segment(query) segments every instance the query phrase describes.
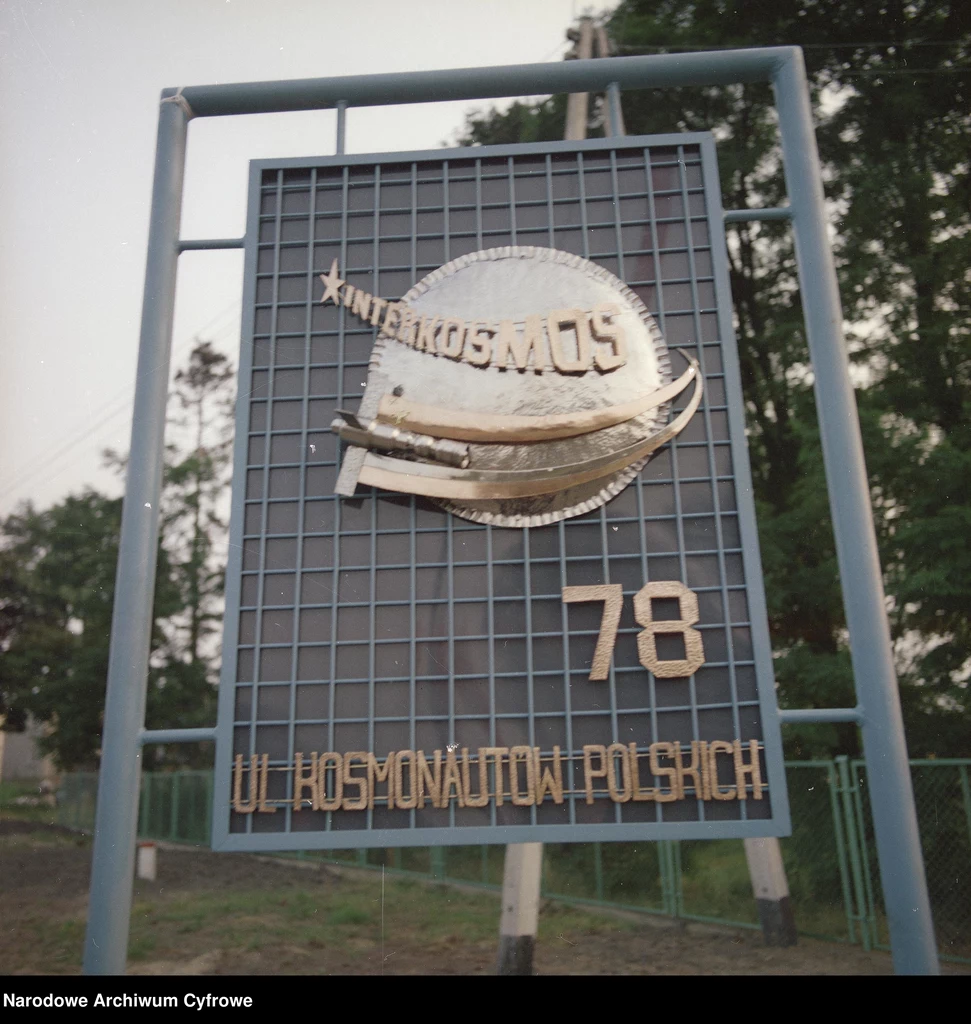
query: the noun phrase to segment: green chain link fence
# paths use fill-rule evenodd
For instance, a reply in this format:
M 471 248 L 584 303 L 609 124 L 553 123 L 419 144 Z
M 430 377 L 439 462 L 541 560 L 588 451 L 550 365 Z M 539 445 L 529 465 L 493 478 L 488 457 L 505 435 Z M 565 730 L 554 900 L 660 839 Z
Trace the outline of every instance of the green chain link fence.
M 971 787 L 968 780 L 971 761 L 962 759 L 913 760 L 911 764 L 927 879 L 939 949 L 943 957 L 971 963 Z M 861 908 L 868 939 L 875 948 L 889 949 L 889 937 L 879 880 L 865 767 L 863 760 L 849 762 L 849 783 L 860 826 L 858 839 L 864 879 Z
M 796 921 L 801 934 L 873 948 L 890 948 L 882 903 L 864 761 L 845 759 L 787 762 L 787 776 L 794 831 L 781 844 Z M 547 845 L 544 850 L 543 893 L 546 898 L 647 912 L 680 919 L 758 929 L 756 908 L 741 840 Z M 971 963 L 971 758 L 911 761 L 924 857 L 941 959 Z M 307 852 L 294 856 L 368 868 L 382 867 L 405 874 L 495 888 L 501 887 L 504 849 L 501 845 Z M 139 824 L 140 838 L 208 846 L 212 804 L 212 772 L 206 771 L 143 774 Z M 97 773 L 65 774 L 58 796 L 58 817 L 61 825 L 87 832 L 93 829 Z

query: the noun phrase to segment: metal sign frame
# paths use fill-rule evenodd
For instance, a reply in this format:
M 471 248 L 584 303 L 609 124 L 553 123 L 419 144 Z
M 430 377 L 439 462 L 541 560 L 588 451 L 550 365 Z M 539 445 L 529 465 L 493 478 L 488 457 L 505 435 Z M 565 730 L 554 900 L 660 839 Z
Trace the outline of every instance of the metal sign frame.
M 339 153 L 343 151 L 344 113 L 348 107 L 598 91 L 716 85 L 763 81 L 774 86 L 789 205 L 783 209 L 728 211 L 725 220 L 787 219 L 792 222 L 827 480 L 858 701 L 856 708 L 780 712 L 780 721 L 851 721 L 860 725 L 867 764 L 877 848 L 895 967 L 899 973 L 938 974 L 936 950 L 856 405 L 849 373 L 836 274 L 829 242 L 820 167 L 802 53 L 798 47 L 775 47 L 468 69 L 164 89 L 161 97 L 134 410 L 115 593 L 84 971 L 94 974 L 123 973 L 127 953 L 142 744 L 214 739 L 215 729 L 143 729 L 155 576 L 166 406 L 178 257 L 186 249 L 240 248 L 242 239 L 179 240 L 188 120 L 197 117 L 337 108 Z
M 675 820 L 585 823 L 575 821 L 574 797 L 568 797 L 571 822 L 467 826 L 421 827 L 375 828 L 352 817 L 353 826 L 317 831 L 294 830 L 308 815 L 294 816 L 290 807 L 277 806 L 286 816 L 286 830 L 233 832 L 229 828 L 232 793 L 232 760 L 236 687 L 241 575 L 244 564 L 247 474 L 255 471 L 250 466 L 249 402 L 238 405 L 234 469 L 234 486 L 226 593 L 226 610 L 217 734 L 217 758 L 213 806 L 213 848 L 222 851 L 254 851 L 502 843 L 727 838 L 788 835 L 791 831 L 757 533 L 742 400 L 741 383 L 732 317 L 728 264 L 714 139 L 709 132 L 566 142 L 497 146 L 417 152 L 251 161 L 250 196 L 247 224 L 240 381 L 250 380 L 255 337 L 257 270 L 260 248 L 260 213 L 262 172 L 393 164 L 398 165 L 517 158 L 551 154 L 592 155 L 624 149 L 699 151 L 714 286 L 718 344 L 705 346 L 712 356 L 716 347 L 724 385 L 737 520 L 748 613 L 744 618 L 752 630 L 752 659 L 757 680 L 759 720 L 767 772 L 765 780 L 772 809 L 771 819 L 747 817 L 748 801 L 739 801 L 740 820 Z M 486 529 L 458 520 L 456 528 L 471 532 Z M 250 823 L 277 826 L 281 820 L 256 817 Z M 295 657 L 287 687 L 297 690 Z M 692 314 L 695 332 L 700 331 L 700 309 Z M 731 702 L 734 716 L 740 712 L 737 699 Z M 734 657 L 726 672 L 734 679 Z M 695 251 L 690 238 L 685 243 L 688 253 Z M 725 560 L 724 545 L 720 545 L 718 559 Z M 254 714 L 249 729 L 260 728 Z M 641 561 L 654 551 L 639 551 Z M 691 274 L 692 287 L 697 290 L 696 275 Z M 604 565 L 613 558 L 604 551 Z M 263 684 L 271 693 L 277 684 Z M 695 220 L 686 207 L 684 217 Z M 533 686 L 532 672 L 525 673 Z

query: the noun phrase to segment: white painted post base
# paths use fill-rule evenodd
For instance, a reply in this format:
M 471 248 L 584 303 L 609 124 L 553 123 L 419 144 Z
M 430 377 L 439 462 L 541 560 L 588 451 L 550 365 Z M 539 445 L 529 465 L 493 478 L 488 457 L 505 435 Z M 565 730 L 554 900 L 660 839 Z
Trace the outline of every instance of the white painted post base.
M 136 874 L 139 879 L 155 881 L 157 874 L 157 845 L 152 842 L 138 842 L 137 849 Z
M 500 936 L 497 970 L 497 975 L 531 975 L 533 971 L 533 955 L 537 930 L 541 880 L 543 844 L 539 843 L 507 845 L 505 857 Z
M 785 947 L 795 945 L 797 941 L 797 934 L 779 842 L 777 838 L 744 839 L 744 844 L 753 891 L 756 901 L 765 944 L 769 946 Z

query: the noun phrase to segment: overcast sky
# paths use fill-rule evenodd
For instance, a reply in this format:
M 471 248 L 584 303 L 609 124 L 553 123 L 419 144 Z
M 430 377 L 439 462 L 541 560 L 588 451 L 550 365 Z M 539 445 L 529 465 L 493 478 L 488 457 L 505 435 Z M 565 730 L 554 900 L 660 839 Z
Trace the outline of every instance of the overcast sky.
M 558 61 L 568 46 L 563 33 L 577 14 L 609 9 L 614 3 L 573 0 L 108 0 L 0 0 L 0 485 L 0 516 L 28 497 L 41 508 L 88 484 L 115 493 L 121 486 L 101 465 L 103 447 L 128 448 L 159 93 L 166 86 Z M 333 154 L 336 116 L 331 111 L 197 120 L 190 127 L 182 237 L 227 237 L 244 233 L 247 163 L 252 158 Z M 236 362 L 239 340 L 242 252 L 185 254 L 180 259 L 173 366 L 185 358 L 197 334 L 211 339 Z M 474 102 L 352 110 L 347 117 L 347 152 L 373 152 L 434 148 L 453 138 Z

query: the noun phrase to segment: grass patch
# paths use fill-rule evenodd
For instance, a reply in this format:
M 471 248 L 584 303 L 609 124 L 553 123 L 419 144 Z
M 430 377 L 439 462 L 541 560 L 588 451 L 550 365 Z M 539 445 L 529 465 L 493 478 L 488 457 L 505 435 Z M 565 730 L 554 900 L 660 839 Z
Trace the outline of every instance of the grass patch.
M 542 941 L 575 933 L 582 933 L 588 935 L 606 934 L 612 932 L 628 932 L 635 931 L 643 927 L 642 922 L 636 919 L 610 915 L 604 915 L 587 912 L 580 908 L 550 901 L 544 901 L 539 917 L 538 940 Z
M 31 796 L 36 795 L 37 788 L 35 784 L 16 781 L 0 781 L 0 808 L 5 808 L 19 798 L 23 796 Z
M 26 922 L 33 944 L 32 957 L 46 965 L 43 972 L 52 974 L 65 973 L 75 973 L 80 969 L 85 930 L 85 920 L 79 916 L 62 920 L 55 923 L 38 919 L 35 927 L 30 928 L 30 921 Z
M 0 807 L 0 819 L 10 821 L 19 821 L 49 825 L 55 825 L 59 824 L 56 817 L 56 809 L 48 806 L 22 806 L 11 802 Z
M 385 879 L 383 905 L 380 877 L 355 875 L 342 877 L 338 884 L 215 892 L 200 892 L 138 903 L 133 914 L 130 955 L 140 961 L 151 955 L 164 960 L 185 959 L 206 951 L 243 949 L 253 953 L 277 943 L 305 949 L 376 949 L 382 940 L 382 909 L 385 941 L 433 946 L 460 939 L 464 942 L 496 941 L 499 909 L 496 895 L 459 893 L 445 886 L 424 886 L 408 880 Z M 557 928 L 572 927 L 577 915 L 567 910 L 564 924 L 557 921 Z
M 344 925 L 359 925 L 368 923 L 370 919 L 369 914 L 359 908 L 351 906 L 345 906 L 343 907 L 338 907 L 331 912 L 329 916 L 329 924 L 338 927 Z
M 73 847 L 83 849 L 91 846 L 92 838 L 78 833 L 71 833 L 54 828 L 49 830 L 41 829 L 3 834 L 0 838 L 3 847 L 9 849 L 40 846 L 45 848 L 56 847 Z M 50 825 L 49 816 L 38 818 L 30 811 L 24 814 L 0 812 L 0 822 L 20 821 L 36 825 Z
M 383 888 L 379 874 L 349 872 L 334 880 L 282 887 L 165 895 L 140 902 L 133 916 L 131 951 L 133 959 L 185 960 L 212 950 L 259 952 L 282 946 L 305 952 L 324 950 L 371 956 L 384 945 L 400 949 L 446 950 L 453 944 L 490 947 L 498 941 L 499 905 L 498 893 L 458 891 L 450 886 L 386 876 Z M 602 916 L 577 908 L 546 902 L 540 917 L 540 938 L 627 932 L 639 927 L 639 922 Z
M 500 906 L 499 893 L 457 888 L 372 872 L 288 869 L 285 862 L 254 867 L 254 860 L 172 852 L 162 861 L 169 874 L 158 887 L 141 887 L 133 910 L 129 952 L 132 969 L 155 975 L 199 960 L 200 969 L 241 975 L 425 973 L 490 973 L 498 941 Z M 77 849 L 74 837 L 61 833 L 33 835 L 34 849 L 11 847 L 26 838 L 15 834 L 0 839 L 0 860 L 5 856 L 4 927 L 0 932 L 0 974 L 68 974 L 80 971 L 85 924 L 83 919 L 88 851 Z M 657 934 L 651 922 L 636 915 L 613 915 L 545 900 L 540 913 L 538 957 L 546 959 L 540 973 L 634 973 L 658 956 L 683 967 L 687 956 L 697 954 L 696 973 L 759 973 L 766 964 L 760 945 L 722 936 Z M 693 860 L 692 875 L 713 881 L 720 874 L 741 885 L 730 851 L 711 843 Z M 834 953 L 802 943 L 787 954 L 796 968 L 806 968 L 808 956 L 821 974 L 838 972 L 847 965 L 845 946 Z
M 683 871 L 682 880 L 685 912 L 732 921 L 757 923 L 757 909 L 753 896 L 743 844 L 732 840 L 717 840 L 686 843 L 682 844 Z
M 132 939 L 129 944 L 129 958 L 136 962 L 145 960 L 155 953 L 158 944 L 156 936 L 149 934 L 142 934 L 137 937 Z

